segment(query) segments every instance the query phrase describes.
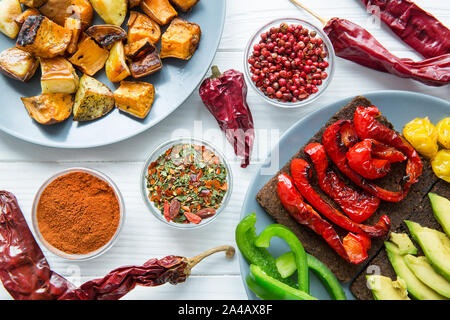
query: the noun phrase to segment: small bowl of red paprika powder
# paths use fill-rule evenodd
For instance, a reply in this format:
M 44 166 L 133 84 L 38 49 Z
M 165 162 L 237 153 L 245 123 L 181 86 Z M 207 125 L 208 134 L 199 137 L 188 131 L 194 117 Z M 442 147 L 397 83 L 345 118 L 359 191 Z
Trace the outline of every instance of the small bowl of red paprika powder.
M 63 171 L 49 178 L 40 188 L 37 193 L 33 204 L 32 213 L 33 226 L 41 243 L 49 250 L 60 257 L 72 260 L 88 260 L 105 253 L 115 242 L 122 227 L 125 216 L 123 200 L 119 190 L 112 180 L 103 173 L 88 168 L 71 168 Z

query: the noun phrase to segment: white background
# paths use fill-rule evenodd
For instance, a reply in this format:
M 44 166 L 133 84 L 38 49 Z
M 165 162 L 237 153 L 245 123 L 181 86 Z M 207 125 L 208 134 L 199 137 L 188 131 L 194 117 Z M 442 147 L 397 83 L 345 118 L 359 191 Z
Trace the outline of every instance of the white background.
M 146 208 L 141 198 L 139 187 L 139 177 L 144 160 L 155 147 L 171 138 L 174 130 L 180 128 L 194 132 L 194 121 L 200 120 L 204 130 L 218 127 L 215 120 L 203 106 L 196 90 L 184 104 L 165 120 L 141 135 L 117 144 L 93 149 L 79 150 L 61 150 L 32 145 L 0 132 L 0 188 L 13 192 L 18 198 L 26 218 L 31 223 L 30 210 L 35 193 L 44 180 L 62 169 L 81 166 L 99 170 L 110 176 L 122 191 L 127 211 L 126 221 L 118 240 L 112 249 L 97 259 L 77 264 L 70 263 L 44 250 L 53 269 L 64 276 L 80 274 L 82 281 L 102 276 L 120 265 L 141 264 L 151 258 L 172 254 L 186 256 L 193 256 L 208 248 L 224 244 L 234 244 L 234 229 L 239 220 L 241 206 L 249 182 L 257 168 L 257 163 L 243 170 L 237 163 L 233 163 L 234 187 L 230 203 L 226 209 L 215 222 L 199 230 L 179 231 L 168 227 L 155 219 Z M 384 89 L 405 90 L 427 93 L 450 101 L 449 86 L 436 88 L 371 70 L 338 58 L 334 78 L 327 91 L 321 98 L 306 108 L 284 110 L 268 105 L 249 88 L 248 101 L 253 113 L 256 129 L 277 129 L 281 134 L 304 115 L 339 99 Z M 214 61 L 223 71 L 230 68 L 243 70 L 243 52 L 248 39 L 257 29 L 271 20 L 283 17 L 303 18 L 320 26 L 319 21 L 299 10 L 287 0 L 227 0 L 227 16 L 222 40 Z M 125 298 L 134 299 L 246 299 L 237 257 L 228 262 L 223 255 L 215 255 L 196 267 L 187 282 L 178 286 L 166 285 L 156 288 L 137 288 Z M 411 48 L 405 45 L 383 25 L 375 27 L 360 0 L 301 0 L 308 6 L 326 18 L 339 17 L 348 19 L 365 27 L 386 47 L 394 53 L 402 57 L 418 58 Z M 445 25 L 450 26 L 450 0 L 416 0 L 415 2 L 440 19 Z M 0 299 L 10 299 L 9 294 L 0 286 Z M 224 145 L 221 138 L 205 137 L 220 145 Z M 9 97 L 2 97 L 2 107 L 6 108 Z M 217 0 L 199 0 L 207 2 Z

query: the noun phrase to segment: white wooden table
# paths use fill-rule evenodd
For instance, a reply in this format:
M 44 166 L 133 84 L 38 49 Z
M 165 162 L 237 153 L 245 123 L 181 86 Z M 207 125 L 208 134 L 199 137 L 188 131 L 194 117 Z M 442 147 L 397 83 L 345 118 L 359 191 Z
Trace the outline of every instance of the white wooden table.
M 79 283 L 103 275 L 121 265 L 140 264 L 153 257 L 162 257 L 169 254 L 192 256 L 208 248 L 224 244 L 234 244 L 234 229 L 239 220 L 241 207 L 248 184 L 267 151 L 257 142 L 252 166 L 242 170 L 237 163 L 233 163 L 234 187 L 230 203 L 227 208 L 215 222 L 201 229 L 181 232 L 165 226 L 151 215 L 142 201 L 139 188 L 139 179 L 142 165 L 148 155 L 156 146 L 177 134 L 203 136 L 217 145 L 224 145 L 223 136 L 212 135 L 206 130 L 218 128 L 216 122 L 202 104 L 196 90 L 185 103 L 170 116 L 158 125 L 138 136 L 123 142 L 99 148 L 80 150 L 61 150 L 32 145 L 0 132 L 0 188 L 13 192 L 18 198 L 24 214 L 31 226 L 31 206 L 35 193 L 45 179 L 64 168 L 83 166 L 99 170 L 110 176 L 117 184 L 124 196 L 127 212 L 126 220 L 118 240 L 112 249 L 97 259 L 76 264 L 68 262 L 44 250 L 53 269 Z M 257 141 L 264 141 L 272 133 L 272 146 L 282 133 L 303 116 L 314 110 L 339 99 L 378 90 L 388 89 L 421 92 L 450 100 L 450 87 L 435 88 L 367 69 L 338 57 L 334 79 L 324 96 L 306 108 L 283 110 L 267 104 L 250 89 L 248 97 L 258 133 Z M 270 20 L 283 17 L 300 17 L 319 25 L 319 22 L 304 12 L 298 10 L 287 0 L 227 0 L 227 17 L 222 40 L 214 61 L 223 71 L 232 67 L 243 71 L 243 52 L 250 35 Z M 246 299 L 237 257 L 228 262 L 223 255 L 215 255 L 196 267 L 187 282 L 178 286 L 166 285 L 156 288 L 137 288 L 125 298 L 132 299 Z M 399 56 L 417 58 L 416 54 L 391 33 L 384 25 L 375 26 L 359 0 L 302 0 L 306 5 L 328 19 L 335 16 L 346 18 L 367 28 L 382 44 Z M 450 1 L 434 0 L 416 0 L 424 9 L 434 14 L 446 25 L 450 27 Z M 9 294 L 0 286 L 0 299 L 10 299 Z M 3 104 L 9 97 L 2 97 Z M 217 0 L 200 0 L 207 2 Z

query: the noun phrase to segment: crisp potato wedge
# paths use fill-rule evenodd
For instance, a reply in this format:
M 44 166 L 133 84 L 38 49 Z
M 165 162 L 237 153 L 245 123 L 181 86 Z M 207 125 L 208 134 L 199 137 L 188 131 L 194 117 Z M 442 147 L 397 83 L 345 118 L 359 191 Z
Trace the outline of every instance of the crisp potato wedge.
M 75 96 L 75 101 L 73 111 L 74 116 L 73 121 L 90 121 L 102 117 L 111 111 L 114 107 L 114 96 L 107 86 L 95 79 L 85 74 L 81 77 L 79 87 Z
M 110 49 L 114 42 L 123 40 L 127 38 L 127 34 L 126 34 L 125 30 L 120 27 L 109 24 L 104 25 L 96 25 L 92 26 L 86 30 L 86 34 L 93 38 L 94 40 L 104 48 Z
M 46 4 L 39 8 L 43 15 L 62 26 L 65 25 L 66 18 L 72 18 L 81 20 L 82 30 L 84 30 L 90 26 L 92 22 L 93 16 L 93 10 L 92 6 L 88 0 L 48 0 Z
M 195 52 L 200 41 L 201 35 L 201 30 L 198 24 L 189 22 L 180 18 L 175 18 L 171 23 L 161 38 L 161 48 L 160 57 L 161 59 L 169 57 L 173 57 L 185 60 L 189 60 Z
M 66 93 L 70 94 L 76 92 L 78 87 L 79 79 L 77 74 L 71 63 L 63 57 L 56 57 L 52 58 L 40 58 L 41 72 L 42 73 L 41 80 L 42 93 Z
M 142 0 L 141 5 L 142 10 L 151 18 L 157 22 L 161 26 L 167 24 L 174 18 L 178 15 L 177 11 L 173 8 L 169 1 L 170 0 Z
M 50 58 L 64 54 L 70 42 L 72 35 L 71 31 L 53 22 L 49 19 L 41 15 L 31 15 L 26 18 L 19 33 L 16 44 L 20 49 L 24 50 L 43 58 Z
M 118 26 L 121 26 L 126 16 L 127 12 L 127 7 L 128 5 L 127 0 L 90 0 L 92 5 L 94 9 L 106 23 L 111 24 Z
M 88 74 L 86 75 L 92 76 L 104 67 L 104 66 L 109 54 L 108 50 L 103 48 L 99 45 L 91 37 L 85 36 L 78 45 L 78 50 L 68 59 L 71 63 L 79 68 L 82 72 Z
M 73 95 L 61 93 L 46 93 L 38 96 L 26 98 L 21 98 L 22 101 L 30 116 L 39 123 L 45 125 L 49 125 L 59 123 L 69 118 L 72 112 L 72 108 L 74 103 L 73 99 Z
M 131 74 L 125 59 L 124 48 L 122 41 L 116 41 L 110 51 L 109 56 L 106 62 L 105 68 L 106 74 L 108 78 L 111 82 L 120 82 Z
M 142 119 L 147 116 L 152 106 L 154 100 L 155 94 L 155 90 L 153 85 L 146 82 L 142 82 L 122 81 L 119 88 L 114 92 L 115 104 L 117 108 L 125 112 Z
M 12 39 L 16 38 L 16 37 L 20 30 L 19 25 L 14 20 L 22 13 L 22 9 L 20 4 L 18 0 L 0 0 L 0 31 Z
M 72 34 L 72 37 L 70 42 L 66 50 L 66 53 L 70 55 L 76 52 L 76 51 L 78 47 L 78 43 L 82 30 L 82 25 L 81 20 L 80 20 L 76 18 L 72 18 L 68 17 L 67 19 L 66 17 L 65 25 L 64 25 L 66 29 L 71 30 Z
M 21 3 L 29 7 L 33 8 L 37 8 L 41 6 L 47 2 L 47 0 L 20 0 L 20 4 Z
M 183 12 L 187 12 L 191 10 L 193 6 L 194 6 L 200 1 L 198 0 L 170 0 L 171 3 L 177 8 L 183 11 Z
M 29 80 L 34 75 L 37 68 L 39 64 L 38 60 L 31 54 L 18 48 L 14 47 L 4 51 L 0 53 L 0 71 L 9 77 L 14 79 L 19 80 L 24 82 Z
M 129 19 L 127 23 L 128 29 L 128 43 L 132 43 L 138 41 L 142 39 L 148 39 L 151 43 L 156 44 L 159 40 L 161 36 L 161 30 L 159 25 L 154 21 L 146 15 L 135 11 L 131 11 Z

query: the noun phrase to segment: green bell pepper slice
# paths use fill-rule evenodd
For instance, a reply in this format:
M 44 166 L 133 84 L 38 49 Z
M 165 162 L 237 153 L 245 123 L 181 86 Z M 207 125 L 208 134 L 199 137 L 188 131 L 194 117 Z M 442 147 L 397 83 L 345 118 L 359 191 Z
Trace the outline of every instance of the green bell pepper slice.
M 278 237 L 284 240 L 288 244 L 295 256 L 297 271 L 298 285 L 298 289 L 303 291 L 309 294 L 309 276 L 307 260 L 306 253 L 301 243 L 295 234 L 288 228 L 282 225 L 278 224 L 273 224 L 268 226 L 264 229 L 256 240 L 254 244 L 258 247 L 268 248 L 270 246 L 270 242 L 273 237 Z
M 250 267 L 250 272 L 246 279 L 247 284 L 251 290 L 255 292 L 256 295 L 265 300 L 317 300 L 316 298 L 301 290 L 296 289 L 287 285 L 276 279 L 268 275 L 258 266 L 251 264 Z

